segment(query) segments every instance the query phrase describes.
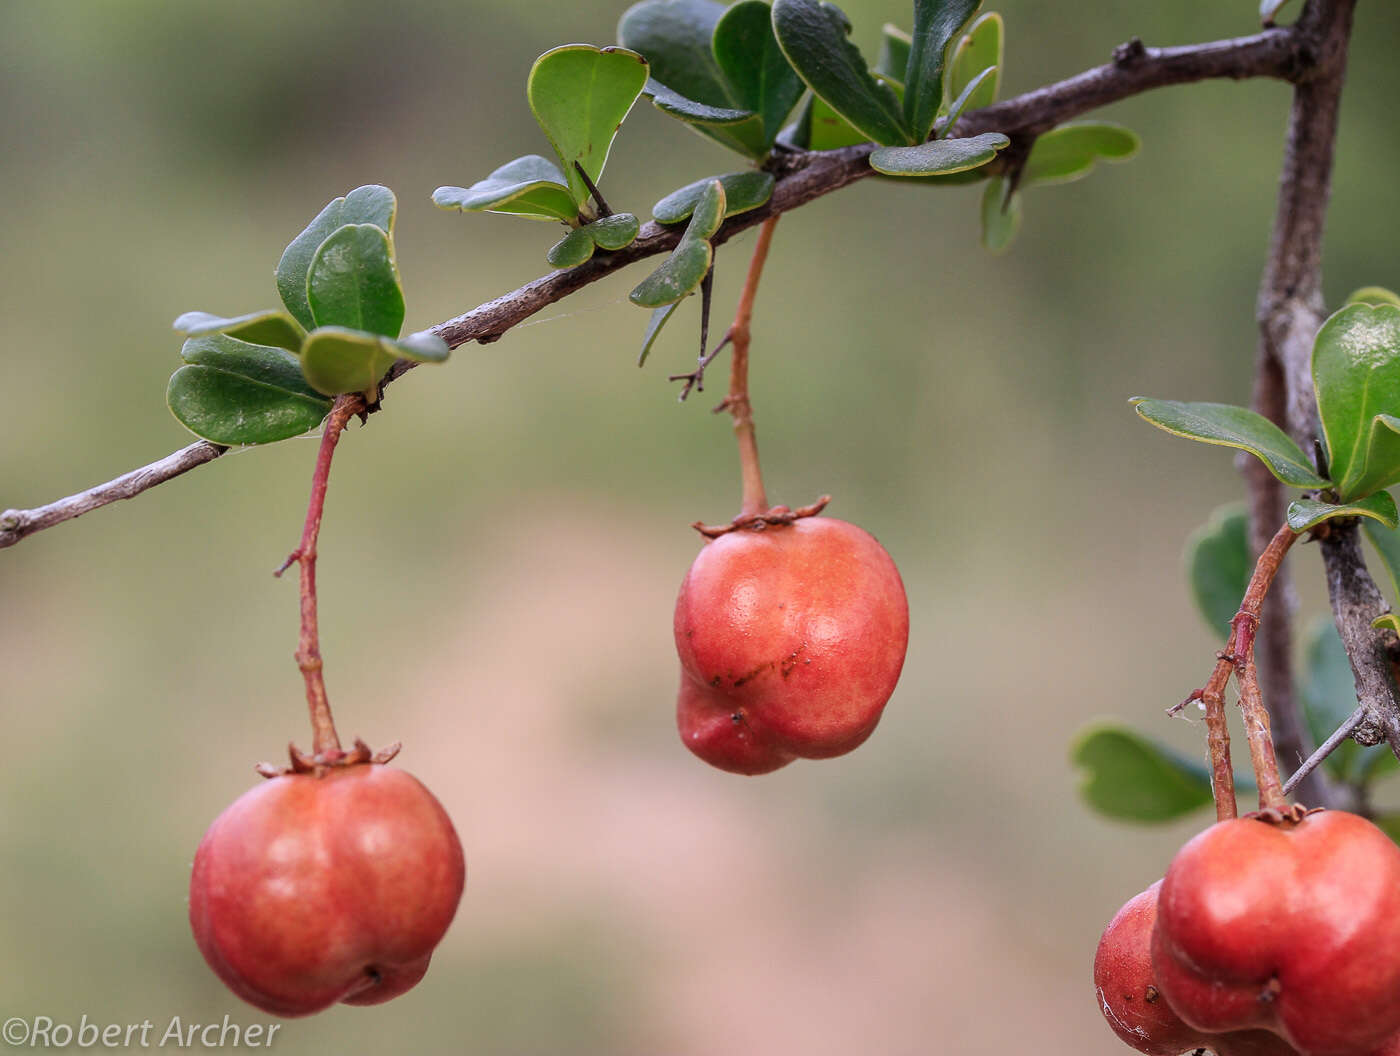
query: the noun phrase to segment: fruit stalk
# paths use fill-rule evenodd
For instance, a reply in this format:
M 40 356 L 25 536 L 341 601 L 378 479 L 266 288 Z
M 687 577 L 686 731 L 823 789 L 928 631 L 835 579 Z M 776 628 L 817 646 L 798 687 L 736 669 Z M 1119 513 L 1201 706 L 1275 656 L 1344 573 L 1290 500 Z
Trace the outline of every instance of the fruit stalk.
M 726 335 L 732 346 L 730 387 L 728 394 L 715 411 L 726 410 L 730 413 L 739 450 L 742 481 L 742 498 L 741 517 L 761 514 L 769 508 L 760 467 L 752 409 L 748 391 L 748 354 L 751 334 L 750 326 L 757 289 L 779 216 L 773 215 L 761 224 L 733 321 Z
M 1264 704 L 1251 643 L 1238 676 L 1240 703 L 1252 765 L 1257 777 L 1260 809 L 1283 811 L 1288 807 L 1279 773 L 1268 712 Z
M 1261 606 L 1286 554 L 1298 537 L 1285 523 L 1275 534 L 1258 559 L 1238 611 L 1231 621 L 1231 633 L 1204 688 L 1195 691 L 1182 705 L 1198 700 L 1204 705 L 1214 796 L 1218 820 L 1229 820 L 1237 815 L 1224 702 L 1224 692 L 1232 672 L 1240 671 L 1243 694 L 1244 668 L 1252 665 L 1253 644 L 1259 623 Z M 1251 759 L 1259 781 L 1262 798 L 1267 777 L 1262 773 L 1251 730 Z M 1270 737 L 1267 748 L 1269 769 L 1277 784 L 1277 766 Z M 1246 713 L 1247 726 L 1255 725 Z M 1268 728 L 1266 718 L 1264 725 L 1266 737 Z
M 277 572 L 278 576 L 295 561 L 300 565 L 300 633 L 296 661 L 303 676 L 313 736 L 312 754 L 319 761 L 330 762 L 343 753 L 334 723 L 323 678 L 323 662 L 319 646 L 316 576 L 317 545 L 334 450 L 349 418 L 365 409 L 363 398 L 358 393 L 337 396 L 324 427 L 313 477 L 307 514 L 300 544 Z

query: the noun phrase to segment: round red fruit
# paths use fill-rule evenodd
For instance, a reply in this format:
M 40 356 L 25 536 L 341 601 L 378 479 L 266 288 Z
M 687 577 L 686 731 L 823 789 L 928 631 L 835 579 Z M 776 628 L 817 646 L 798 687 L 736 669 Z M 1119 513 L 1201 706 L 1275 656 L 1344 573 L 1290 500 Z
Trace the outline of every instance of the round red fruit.
M 321 774 L 281 775 L 247 792 L 226 809 L 208 829 L 196 853 L 190 889 L 190 922 L 198 945 L 209 965 L 236 994 L 265 1011 L 286 1017 L 311 1014 L 338 1002 L 361 1005 L 383 1002 L 413 987 L 426 972 L 432 952 L 452 921 L 464 886 L 465 864 L 459 840 L 444 809 L 424 786 L 404 772 L 376 763 L 332 768 Z
M 1127 902 L 1114 917 L 1100 939 L 1094 963 L 1094 980 L 1099 1008 L 1114 1033 L 1129 1046 L 1149 1056 L 1173 1056 L 1206 1048 L 1220 1056 L 1296 1056 L 1295 1050 L 1275 1035 L 1259 1029 L 1214 1036 L 1188 1026 L 1174 1011 L 1156 983 L 1150 955 L 1151 938 L 1157 910 L 1160 881 Z
M 752 775 L 772 771 L 799 757 L 824 759 L 850 751 L 869 737 L 898 681 L 908 641 L 908 607 L 901 579 L 891 558 L 872 536 L 850 523 L 823 517 L 810 517 L 760 530 L 736 529 L 706 544 L 683 580 L 675 610 L 674 633 L 682 669 L 678 703 L 678 726 L 685 745 L 700 758 L 726 771 Z
M 1161 887 L 1151 958 L 1159 986 L 1183 1021 L 1206 1031 L 1267 1028 L 1310 1056 L 1361 1056 L 1379 1048 L 1400 1029 L 1400 850 L 1380 829 L 1357 815 L 1339 811 L 1312 812 L 1296 822 L 1250 817 L 1219 822 L 1188 842 L 1174 858 Z

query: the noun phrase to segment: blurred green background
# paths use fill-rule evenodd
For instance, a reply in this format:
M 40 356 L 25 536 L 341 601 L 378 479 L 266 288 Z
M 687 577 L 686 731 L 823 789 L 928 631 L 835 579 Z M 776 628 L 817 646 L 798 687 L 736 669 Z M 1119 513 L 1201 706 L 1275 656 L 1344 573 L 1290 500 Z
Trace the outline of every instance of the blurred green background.
M 1100 929 L 1120 903 L 1159 876 L 1176 845 L 1208 819 L 1142 830 L 1091 817 L 1077 800 L 1067 743 L 1090 717 L 1113 714 L 1199 755 L 1203 729 L 1162 715 L 1203 677 L 1216 643 L 1194 614 L 1180 572 L 1181 541 L 1240 486 L 1227 453 L 1173 441 L 1135 421 L 1129 395 L 1247 402 L 1254 346 L 1253 299 L 1268 236 L 1289 92 L 1278 82 L 1218 82 L 1158 91 L 1104 111 L 1143 134 L 1142 155 L 1071 186 L 1030 191 L 1020 240 L 1004 258 L 977 249 L 977 190 L 859 184 L 780 223 L 755 318 L 753 393 L 771 498 L 795 505 L 832 492 L 832 512 L 878 534 L 906 577 L 914 627 L 903 680 L 876 735 L 854 755 L 747 780 L 708 769 L 683 750 L 674 732 L 673 594 L 698 545 L 688 523 L 737 511 L 737 458 L 712 392 L 679 406 L 665 377 L 691 361 L 694 306 L 671 323 L 645 371 L 633 366 L 646 315 L 625 301 L 639 271 L 597 284 L 488 346 L 471 346 L 393 386 L 384 412 L 340 446 L 321 543 L 323 651 L 342 734 L 406 744 L 399 764 L 423 778 L 454 816 L 469 857 L 468 893 L 424 983 L 392 1004 L 287 1023 L 273 1046 L 282 1053 L 668 1054 L 1122 1052 L 1096 1011 L 1088 970 Z M 7 203 L 0 310 L 0 508 L 33 506 L 108 478 L 189 442 L 162 402 L 180 347 L 169 321 L 188 308 L 234 314 L 277 303 L 270 273 L 284 245 L 329 198 L 368 181 L 395 187 L 410 329 L 453 316 L 541 274 L 552 229 L 506 218 L 439 213 L 427 196 L 546 146 L 523 97 L 534 56 L 568 40 L 610 44 L 621 5 L 399 0 L 398 4 L 124 0 L 0 4 L 0 185 Z M 314 440 L 242 453 L 0 553 L 0 906 L 0 1018 L 268 1022 L 228 993 L 202 963 L 184 920 L 189 862 L 206 824 L 255 780 L 250 765 L 309 739 L 295 664 L 296 584 L 270 576 L 300 534 Z M 1399 10 L 1360 5 L 1325 258 L 1330 300 L 1364 283 L 1397 284 Z M 1253 1 L 1009 3 L 1004 97 L 1098 64 L 1127 36 L 1167 45 L 1253 32 Z M 622 130 L 603 187 L 613 207 L 638 211 L 680 183 L 735 167 L 726 153 L 641 103 Z M 910 21 L 894 0 L 848 0 L 859 43 L 873 56 L 882 20 Z M 716 325 L 730 313 L 752 232 L 719 252 Z M 1294 561 L 1305 610 L 1320 609 L 1320 568 L 1306 547 Z

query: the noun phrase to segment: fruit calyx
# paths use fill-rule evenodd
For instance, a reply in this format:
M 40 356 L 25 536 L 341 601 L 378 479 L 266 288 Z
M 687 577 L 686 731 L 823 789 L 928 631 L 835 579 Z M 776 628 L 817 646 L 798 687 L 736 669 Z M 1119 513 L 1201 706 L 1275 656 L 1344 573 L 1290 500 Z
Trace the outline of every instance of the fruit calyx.
M 295 774 L 311 774 L 317 777 L 322 777 L 336 769 L 360 765 L 388 763 L 400 752 L 402 745 L 398 740 L 374 752 L 362 739 L 356 738 L 350 751 L 335 750 L 312 755 L 302 752 L 293 742 L 288 745 L 290 766 L 280 767 L 268 762 L 259 763 L 254 767 L 257 773 L 267 779 Z
M 763 531 L 770 527 L 789 525 L 800 519 L 814 516 L 820 513 L 831 501 L 831 495 L 823 495 L 813 503 L 793 510 L 784 505 L 773 506 L 763 513 L 742 514 L 726 525 L 706 525 L 702 522 L 694 522 L 691 527 L 707 539 L 715 539 L 738 530 Z
M 1315 807 L 1311 808 L 1296 803 L 1289 805 L 1282 809 L 1274 808 L 1265 808 L 1241 815 L 1241 820 L 1253 820 L 1277 826 L 1291 826 L 1300 823 L 1304 818 L 1325 811 L 1325 807 Z

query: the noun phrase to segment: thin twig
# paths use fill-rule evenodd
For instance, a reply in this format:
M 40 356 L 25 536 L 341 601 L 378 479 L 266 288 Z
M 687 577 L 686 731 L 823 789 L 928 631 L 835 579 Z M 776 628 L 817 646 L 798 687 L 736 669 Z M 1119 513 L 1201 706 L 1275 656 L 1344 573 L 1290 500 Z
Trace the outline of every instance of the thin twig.
M 1265 707 L 1258 680 L 1251 642 L 1250 649 L 1237 667 L 1241 710 L 1252 764 L 1256 775 L 1260 810 L 1285 810 L 1288 804 L 1282 786 L 1271 731 L 1268 711 Z
M 1182 47 L 1121 50 L 1119 59 L 1062 81 L 963 115 L 953 133 L 963 137 L 999 130 L 1009 135 L 1034 135 L 1081 114 L 1158 87 L 1217 78 L 1271 77 L 1295 82 L 1309 73 L 1316 49 L 1315 28 L 1303 20 L 1291 27 L 1269 29 L 1255 35 Z M 682 230 L 648 222 L 631 245 L 615 252 L 597 254 L 581 266 L 551 273 L 429 330 L 455 348 L 471 341 L 490 343 L 540 310 L 638 260 L 674 249 Z M 831 151 L 776 154 L 774 170 L 778 177 L 771 200 L 764 206 L 728 219 L 710 241 L 717 246 L 772 217 L 799 207 L 871 175 L 868 157 L 874 145 L 866 144 Z M 0 515 L 0 548 L 11 546 L 27 536 L 119 499 L 132 497 L 224 453 L 221 447 L 201 443 L 86 492 L 30 510 L 8 510 Z M 417 365 L 400 359 L 381 382 L 386 385 Z
M 1353 732 L 1366 716 L 1366 708 L 1360 706 L 1335 730 L 1289 778 L 1283 787 L 1284 795 L 1291 795 L 1294 789 L 1346 741 L 1350 738 Z

